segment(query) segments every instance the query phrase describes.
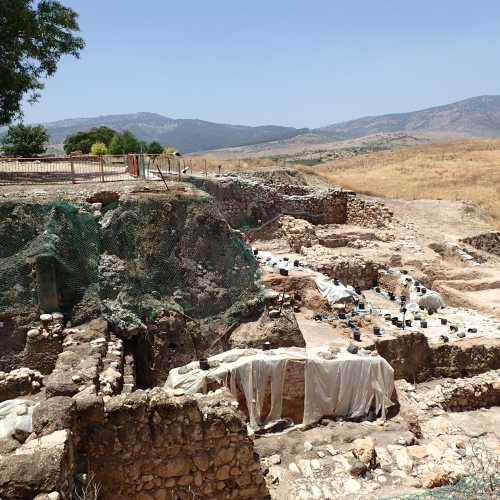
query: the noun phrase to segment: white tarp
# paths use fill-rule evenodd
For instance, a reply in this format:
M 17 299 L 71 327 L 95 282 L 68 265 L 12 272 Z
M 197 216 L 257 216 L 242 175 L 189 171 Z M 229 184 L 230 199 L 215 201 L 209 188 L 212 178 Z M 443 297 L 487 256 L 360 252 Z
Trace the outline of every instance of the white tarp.
M 334 304 L 345 298 L 350 298 L 357 299 L 358 296 L 355 291 L 341 284 L 335 285 L 333 280 L 332 280 L 321 273 L 316 272 L 315 282 L 321 294 L 327 299 L 330 304 Z
M 249 415 L 249 425 L 253 430 L 281 418 L 283 393 L 287 363 L 291 360 L 300 360 L 305 362 L 304 424 L 309 425 L 324 416 L 332 415 L 356 418 L 367 414 L 371 409 L 385 417 L 387 407 L 393 404 L 390 399 L 394 389 L 394 372 L 389 363 L 379 356 L 369 356 L 353 355 L 347 352 L 338 353 L 336 359 L 328 360 L 320 356 L 322 349 L 280 348 L 275 350 L 265 351 L 250 349 L 234 349 L 210 358 L 210 363 L 215 366 L 206 371 L 200 370 L 197 362 L 170 371 L 165 387 L 172 389 L 182 389 L 189 394 L 207 391 L 208 381 L 212 379 L 229 388 L 233 395 L 237 397 L 237 386 L 239 382 L 244 394 Z M 271 390 L 271 409 L 268 415 L 262 415 L 264 399 Z
M 14 400 L 7 400 L 0 403 L 0 439 L 4 439 L 10 437 L 15 434 L 16 431 L 21 431 L 29 433 L 32 431 L 32 402 L 27 400 L 16 399 Z
M 311 424 L 328 415 L 344 416 L 354 418 L 365 416 L 372 409 L 384 419 L 386 415 L 386 409 L 392 405 L 391 397 L 394 389 L 394 371 L 387 361 L 379 356 L 375 357 L 362 357 L 351 354 L 348 359 L 324 360 L 318 362 L 314 359 L 307 359 L 305 377 L 305 391 L 304 424 Z
M 295 266 L 292 261 L 278 258 L 268 251 L 259 251 L 258 256 L 261 260 L 263 260 L 269 269 L 285 269 L 289 271 L 307 271 L 313 273 L 315 277 L 315 282 L 321 294 L 327 299 L 330 304 L 334 304 L 343 299 L 350 298 L 357 299 L 358 297 L 353 288 L 344 285 L 340 283 L 337 285 L 334 284 L 334 280 L 322 273 L 306 266 L 302 264 Z

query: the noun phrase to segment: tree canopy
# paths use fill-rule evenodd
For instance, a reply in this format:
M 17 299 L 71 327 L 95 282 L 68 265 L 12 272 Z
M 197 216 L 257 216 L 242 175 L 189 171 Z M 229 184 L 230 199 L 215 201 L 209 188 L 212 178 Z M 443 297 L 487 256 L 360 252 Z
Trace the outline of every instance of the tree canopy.
M 138 139 L 137 139 L 130 131 L 126 130 L 120 133 L 116 133 L 113 137 L 108 148 L 108 152 L 115 155 L 117 154 L 136 153 L 140 152 L 141 145 Z
M 46 150 L 46 145 L 49 139 L 49 135 L 43 126 L 39 125 L 34 126 L 19 124 L 9 127 L 7 134 L 0 139 L 0 146 L 5 154 L 14 156 L 29 157 L 34 155 L 43 154 Z
M 66 136 L 64 143 L 64 149 L 67 155 L 74 151 L 82 151 L 82 153 L 87 154 L 91 151 L 92 145 L 97 142 L 102 142 L 108 149 L 113 137 L 117 132 L 109 127 L 103 126 L 93 128 L 87 131 L 76 132 L 76 133 Z
M 30 102 L 38 100 L 43 86 L 41 79 L 52 76 L 56 71 L 60 58 L 66 54 L 78 57 L 85 44 L 82 38 L 76 35 L 79 31 L 76 12 L 53 0 L 1 0 L 0 5 L 0 125 L 9 123 L 14 119 L 22 116 L 21 105 L 23 97 L 27 96 Z
M 106 145 L 102 142 L 95 142 L 91 147 L 91 154 L 96 155 L 103 155 L 107 153 L 107 149 Z
M 80 151 L 84 154 L 105 154 L 107 153 L 116 155 L 130 153 L 138 153 L 142 152 L 150 154 L 160 154 L 164 151 L 162 145 L 156 141 L 149 143 L 139 140 L 129 131 L 118 132 L 106 126 L 102 126 L 93 128 L 87 131 L 80 131 L 67 136 L 64 141 L 64 149 L 67 155 L 74 151 Z M 98 143 L 102 143 L 106 148 L 106 152 L 102 153 L 92 153 L 92 145 Z
M 159 154 L 163 153 L 163 147 L 160 143 L 156 141 L 153 141 L 147 145 L 146 153 L 150 154 Z

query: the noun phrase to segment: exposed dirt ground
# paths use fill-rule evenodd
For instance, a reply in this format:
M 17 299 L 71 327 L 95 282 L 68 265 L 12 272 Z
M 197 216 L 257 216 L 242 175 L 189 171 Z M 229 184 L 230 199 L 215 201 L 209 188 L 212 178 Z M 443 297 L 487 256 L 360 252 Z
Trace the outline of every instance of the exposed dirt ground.
M 487 370 L 478 366 L 500 345 L 500 255 L 463 243 L 462 239 L 495 231 L 490 219 L 473 203 L 438 200 L 415 200 L 383 199 L 384 204 L 394 213 L 393 221 L 371 221 L 367 225 L 344 224 L 317 225 L 288 216 L 259 229 L 248 230 L 245 236 L 256 252 L 262 275 L 263 290 L 272 290 L 284 303 L 286 294 L 293 295 L 286 313 L 278 312 L 280 319 L 272 318 L 268 305 L 263 316 L 251 317 L 228 333 L 228 339 L 259 348 L 264 340 L 309 348 L 328 345 L 334 350 L 356 345 L 359 355 L 368 356 L 375 351 L 379 340 L 401 343 L 412 334 L 424 336 L 426 347 L 443 354 L 434 364 L 446 374 L 452 363 L 457 374 L 420 377 L 426 382 L 417 383 L 400 374 L 396 383 L 395 404 L 386 420 L 374 417 L 359 423 L 339 418 L 325 418 L 311 428 L 294 427 L 287 431 L 255 437 L 255 447 L 260 457 L 272 498 L 283 499 L 383 498 L 423 492 L 429 488 L 455 483 L 464 476 L 471 475 L 478 459 L 485 461 L 500 455 L 500 410 L 499 359 L 490 359 Z M 148 197 L 162 196 L 199 198 L 208 195 L 191 184 L 168 181 L 168 190 L 163 182 L 131 181 L 100 184 L 9 186 L 0 188 L 0 196 L 10 199 L 64 199 L 79 202 L 98 190 Z M 403 328 L 385 320 L 380 311 L 399 316 L 401 305 L 387 296 L 393 273 L 407 273 L 420 281 L 422 286 L 440 293 L 446 305 L 436 314 L 425 310 L 411 316 L 412 322 Z M 350 312 L 355 311 L 361 339 L 355 341 L 352 326 L 338 315 L 344 309 L 330 305 L 320 292 L 315 281 L 316 270 L 330 278 L 341 277 L 345 285 L 358 286 L 364 309 L 347 300 L 343 307 Z M 269 266 L 259 254 L 264 251 L 308 266 L 306 270 L 292 270 L 285 275 Z M 460 380 L 462 358 L 448 353 L 455 349 L 460 352 L 477 350 Z M 305 174 L 306 181 L 318 189 L 328 186 L 321 177 Z M 397 361 L 402 364 L 423 361 L 405 353 Z M 398 295 L 402 295 L 399 282 L 392 280 Z M 285 335 L 282 324 L 291 325 Z M 383 290 L 376 290 L 384 278 Z M 489 457 L 481 455 L 486 449 Z

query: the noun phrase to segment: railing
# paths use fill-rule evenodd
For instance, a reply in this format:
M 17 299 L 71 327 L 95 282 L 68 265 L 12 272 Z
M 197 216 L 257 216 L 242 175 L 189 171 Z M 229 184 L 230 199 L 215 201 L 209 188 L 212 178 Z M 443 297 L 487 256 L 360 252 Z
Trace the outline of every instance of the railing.
M 243 161 L 239 160 L 222 160 L 199 157 L 182 157 L 171 155 L 164 155 L 129 154 L 127 155 L 111 155 L 93 156 L 89 155 L 34 158 L 16 158 L 0 157 L 0 185 L 19 184 L 24 185 L 30 184 L 75 183 L 89 182 L 100 183 L 114 181 L 131 180 L 135 178 L 157 179 L 166 173 L 169 180 L 181 180 L 186 175 L 205 175 L 222 173 L 243 168 L 255 168 L 272 162 L 268 160 Z
M 129 166 L 126 156 L 94 156 L 35 158 L 0 158 L 0 184 L 23 184 L 100 182 L 124 180 L 130 180 L 131 176 L 128 171 Z

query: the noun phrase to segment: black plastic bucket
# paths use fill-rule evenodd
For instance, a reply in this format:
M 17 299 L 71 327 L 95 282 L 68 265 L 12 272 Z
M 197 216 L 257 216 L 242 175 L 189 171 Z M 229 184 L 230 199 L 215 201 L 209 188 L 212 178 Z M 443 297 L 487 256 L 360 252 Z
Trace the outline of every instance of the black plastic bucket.
M 207 358 L 200 358 L 199 361 L 199 366 L 201 370 L 209 370 L 209 363 Z

